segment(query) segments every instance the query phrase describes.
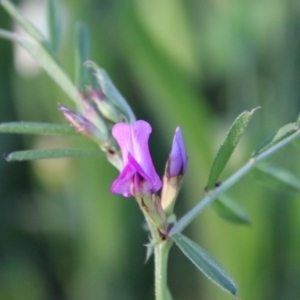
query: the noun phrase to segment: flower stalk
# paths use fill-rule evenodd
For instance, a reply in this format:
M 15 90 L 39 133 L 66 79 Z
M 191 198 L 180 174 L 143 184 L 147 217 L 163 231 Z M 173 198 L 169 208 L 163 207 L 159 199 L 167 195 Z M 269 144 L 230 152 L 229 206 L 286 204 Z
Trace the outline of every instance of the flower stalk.
M 155 294 L 156 300 L 171 300 L 172 298 L 169 291 L 167 283 L 167 271 L 168 259 L 169 251 L 172 245 L 172 240 L 168 239 L 164 241 L 161 241 L 155 245 L 154 251 L 155 267 Z

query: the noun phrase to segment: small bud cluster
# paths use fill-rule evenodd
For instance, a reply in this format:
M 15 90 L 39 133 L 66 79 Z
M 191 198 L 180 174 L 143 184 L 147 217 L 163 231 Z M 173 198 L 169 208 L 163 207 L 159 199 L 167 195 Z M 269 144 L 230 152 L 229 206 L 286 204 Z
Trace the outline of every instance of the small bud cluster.
M 163 183 L 157 174 L 154 167 L 148 146 L 148 141 L 152 128 L 148 122 L 141 120 L 136 121 L 133 112 L 126 101 L 115 87 L 106 73 L 92 62 L 88 62 L 87 66 L 93 70 L 97 85 L 89 85 L 79 92 L 82 99 L 78 113 L 60 104 L 59 109 L 64 115 L 69 124 L 75 128 L 77 132 L 91 139 L 98 144 L 106 154 L 109 161 L 121 172 L 112 185 L 111 192 L 117 194 L 122 194 L 126 197 L 135 197 L 145 215 L 149 218 L 160 233 L 162 237 L 166 237 L 169 220 L 172 215 L 175 202 L 182 185 L 183 177 L 187 168 L 187 156 L 180 127 L 176 129 L 170 154 L 166 164 Z M 161 198 L 156 194 L 162 188 Z
M 118 91 L 104 70 L 100 68 L 94 63 L 89 61 L 85 64 L 93 73 L 95 81 L 87 83 L 87 87 L 79 91 L 80 96 L 82 101 L 79 105 L 78 112 L 72 110 L 62 105 L 59 105 L 59 109 L 64 115 L 68 123 L 75 128 L 77 132 L 93 140 L 106 154 L 109 161 L 119 170 L 122 168 L 122 163 L 120 155 L 111 134 L 111 127 L 115 124 L 121 122 L 131 123 L 135 121 L 135 117 L 131 109 L 126 101 Z

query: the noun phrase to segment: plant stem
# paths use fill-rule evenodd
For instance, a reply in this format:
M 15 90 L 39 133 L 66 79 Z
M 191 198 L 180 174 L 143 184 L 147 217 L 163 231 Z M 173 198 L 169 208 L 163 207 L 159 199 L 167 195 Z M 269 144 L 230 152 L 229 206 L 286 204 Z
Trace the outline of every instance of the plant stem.
M 248 173 L 260 162 L 266 159 L 272 155 L 283 147 L 291 142 L 300 136 L 300 130 L 297 130 L 296 132 L 285 139 L 279 142 L 267 150 L 256 156 L 251 158 L 246 164 L 230 177 L 222 183 L 222 185 L 211 192 L 201 201 L 192 209 L 176 223 L 170 231 L 168 236 L 172 236 L 172 234 L 179 233 L 185 228 L 209 205 L 218 198 L 218 196 L 226 191 L 235 183 Z
M 172 240 L 168 240 L 164 241 L 161 241 L 155 245 L 154 253 L 155 257 L 155 294 L 156 300 L 170 300 L 172 299 L 168 289 L 167 282 L 167 270 L 168 256 L 170 248 L 172 244 Z
M 157 229 L 150 218 L 146 211 L 141 208 L 143 213 L 151 234 L 151 242 L 153 243 L 154 251 L 154 258 L 155 270 L 154 274 L 155 294 L 155 300 L 172 300 L 172 298 L 167 285 L 167 275 L 168 257 L 169 251 L 173 243 L 173 240 L 169 239 L 166 240 L 161 237 Z

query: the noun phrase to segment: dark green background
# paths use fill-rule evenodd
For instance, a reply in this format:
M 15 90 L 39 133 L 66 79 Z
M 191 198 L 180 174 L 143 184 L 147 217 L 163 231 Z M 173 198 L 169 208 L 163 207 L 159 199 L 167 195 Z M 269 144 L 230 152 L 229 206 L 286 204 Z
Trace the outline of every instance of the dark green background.
M 184 186 L 176 207 L 178 216 L 182 215 L 202 198 L 213 159 L 230 125 L 238 114 L 245 110 L 260 106 L 221 178 L 223 180 L 243 164 L 262 139 L 283 125 L 296 119 L 300 111 L 300 5 L 298 0 L 247 0 L 243 1 L 189 0 L 66 0 L 61 2 L 63 26 L 60 56 L 70 77 L 74 79 L 74 24 L 80 20 L 86 23 L 91 31 L 92 59 L 107 70 L 116 85 L 135 111 L 137 118 L 149 121 L 153 128 L 150 145 L 157 171 L 162 175 L 176 126 L 181 125 L 189 157 L 189 164 Z M 142 216 L 134 200 L 110 194 L 110 187 L 118 172 L 103 157 L 72 160 L 55 160 L 30 163 L 7 163 L 4 159 L 0 159 L 0 299 L 86 299 L 153 299 L 153 260 L 144 265 L 147 234 L 143 229 Z M 298 194 L 279 191 L 264 186 L 248 175 L 231 189 L 230 194 L 246 207 L 251 217 L 251 226 L 236 226 L 221 220 L 210 207 L 186 230 L 186 234 L 198 242 L 216 258 L 235 279 L 240 288 L 240 297 L 245 300 L 295 300 L 300 298 L 300 207 Z M 0 122 L 20 120 L 65 123 L 57 108 L 57 102 L 70 105 L 70 101 L 43 71 L 34 72 L 16 61 L 15 51 L 9 42 L 0 39 Z M 175 247 L 170 255 L 169 284 L 175 300 L 198 299 L 208 300 L 233 299 L 208 281 Z M 0 153 L 32 148 L 73 146 L 96 148 L 93 144 L 82 138 L 26 137 L 0 135 Z M 290 146 L 271 159 L 300 175 L 299 150 Z M 13 24 L 5 12 L 0 8 L 0 28 L 12 29 Z M 43 6 L 32 15 L 23 7 L 23 12 L 30 18 L 43 20 Z M 23 4 L 30 3 L 38 6 L 45 1 L 18 1 Z

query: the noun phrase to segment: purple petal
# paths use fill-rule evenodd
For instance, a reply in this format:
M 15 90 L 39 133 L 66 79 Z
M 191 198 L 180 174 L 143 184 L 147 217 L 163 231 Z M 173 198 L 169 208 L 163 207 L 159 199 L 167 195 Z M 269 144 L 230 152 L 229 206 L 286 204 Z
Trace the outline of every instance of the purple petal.
M 138 120 L 132 124 L 122 123 L 118 123 L 113 127 L 112 132 L 113 136 L 119 144 L 122 154 L 124 169 L 127 167 L 127 164 L 131 165 L 129 161 L 129 154 L 131 155 L 144 173 L 148 176 L 149 180 L 149 189 L 153 192 L 157 192 L 161 187 L 161 181 L 156 172 L 153 165 L 151 157 L 149 152 L 148 143 L 149 136 L 152 130 L 150 125 L 146 122 L 142 120 Z M 141 175 L 137 168 L 136 171 Z
M 168 167 L 169 177 L 173 177 L 185 174 L 187 166 L 187 156 L 185 147 L 180 127 L 177 127 L 175 133 L 172 146 L 171 152 L 169 156 L 169 162 Z
M 152 191 L 152 184 L 151 180 L 148 175 L 144 172 L 140 166 L 129 152 L 128 157 L 128 162 L 118 177 L 113 183 L 111 188 L 111 192 L 117 194 L 122 194 L 126 197 L 130 197 L 133 195 L 142 194 L 140 195 L 151 193 Z

